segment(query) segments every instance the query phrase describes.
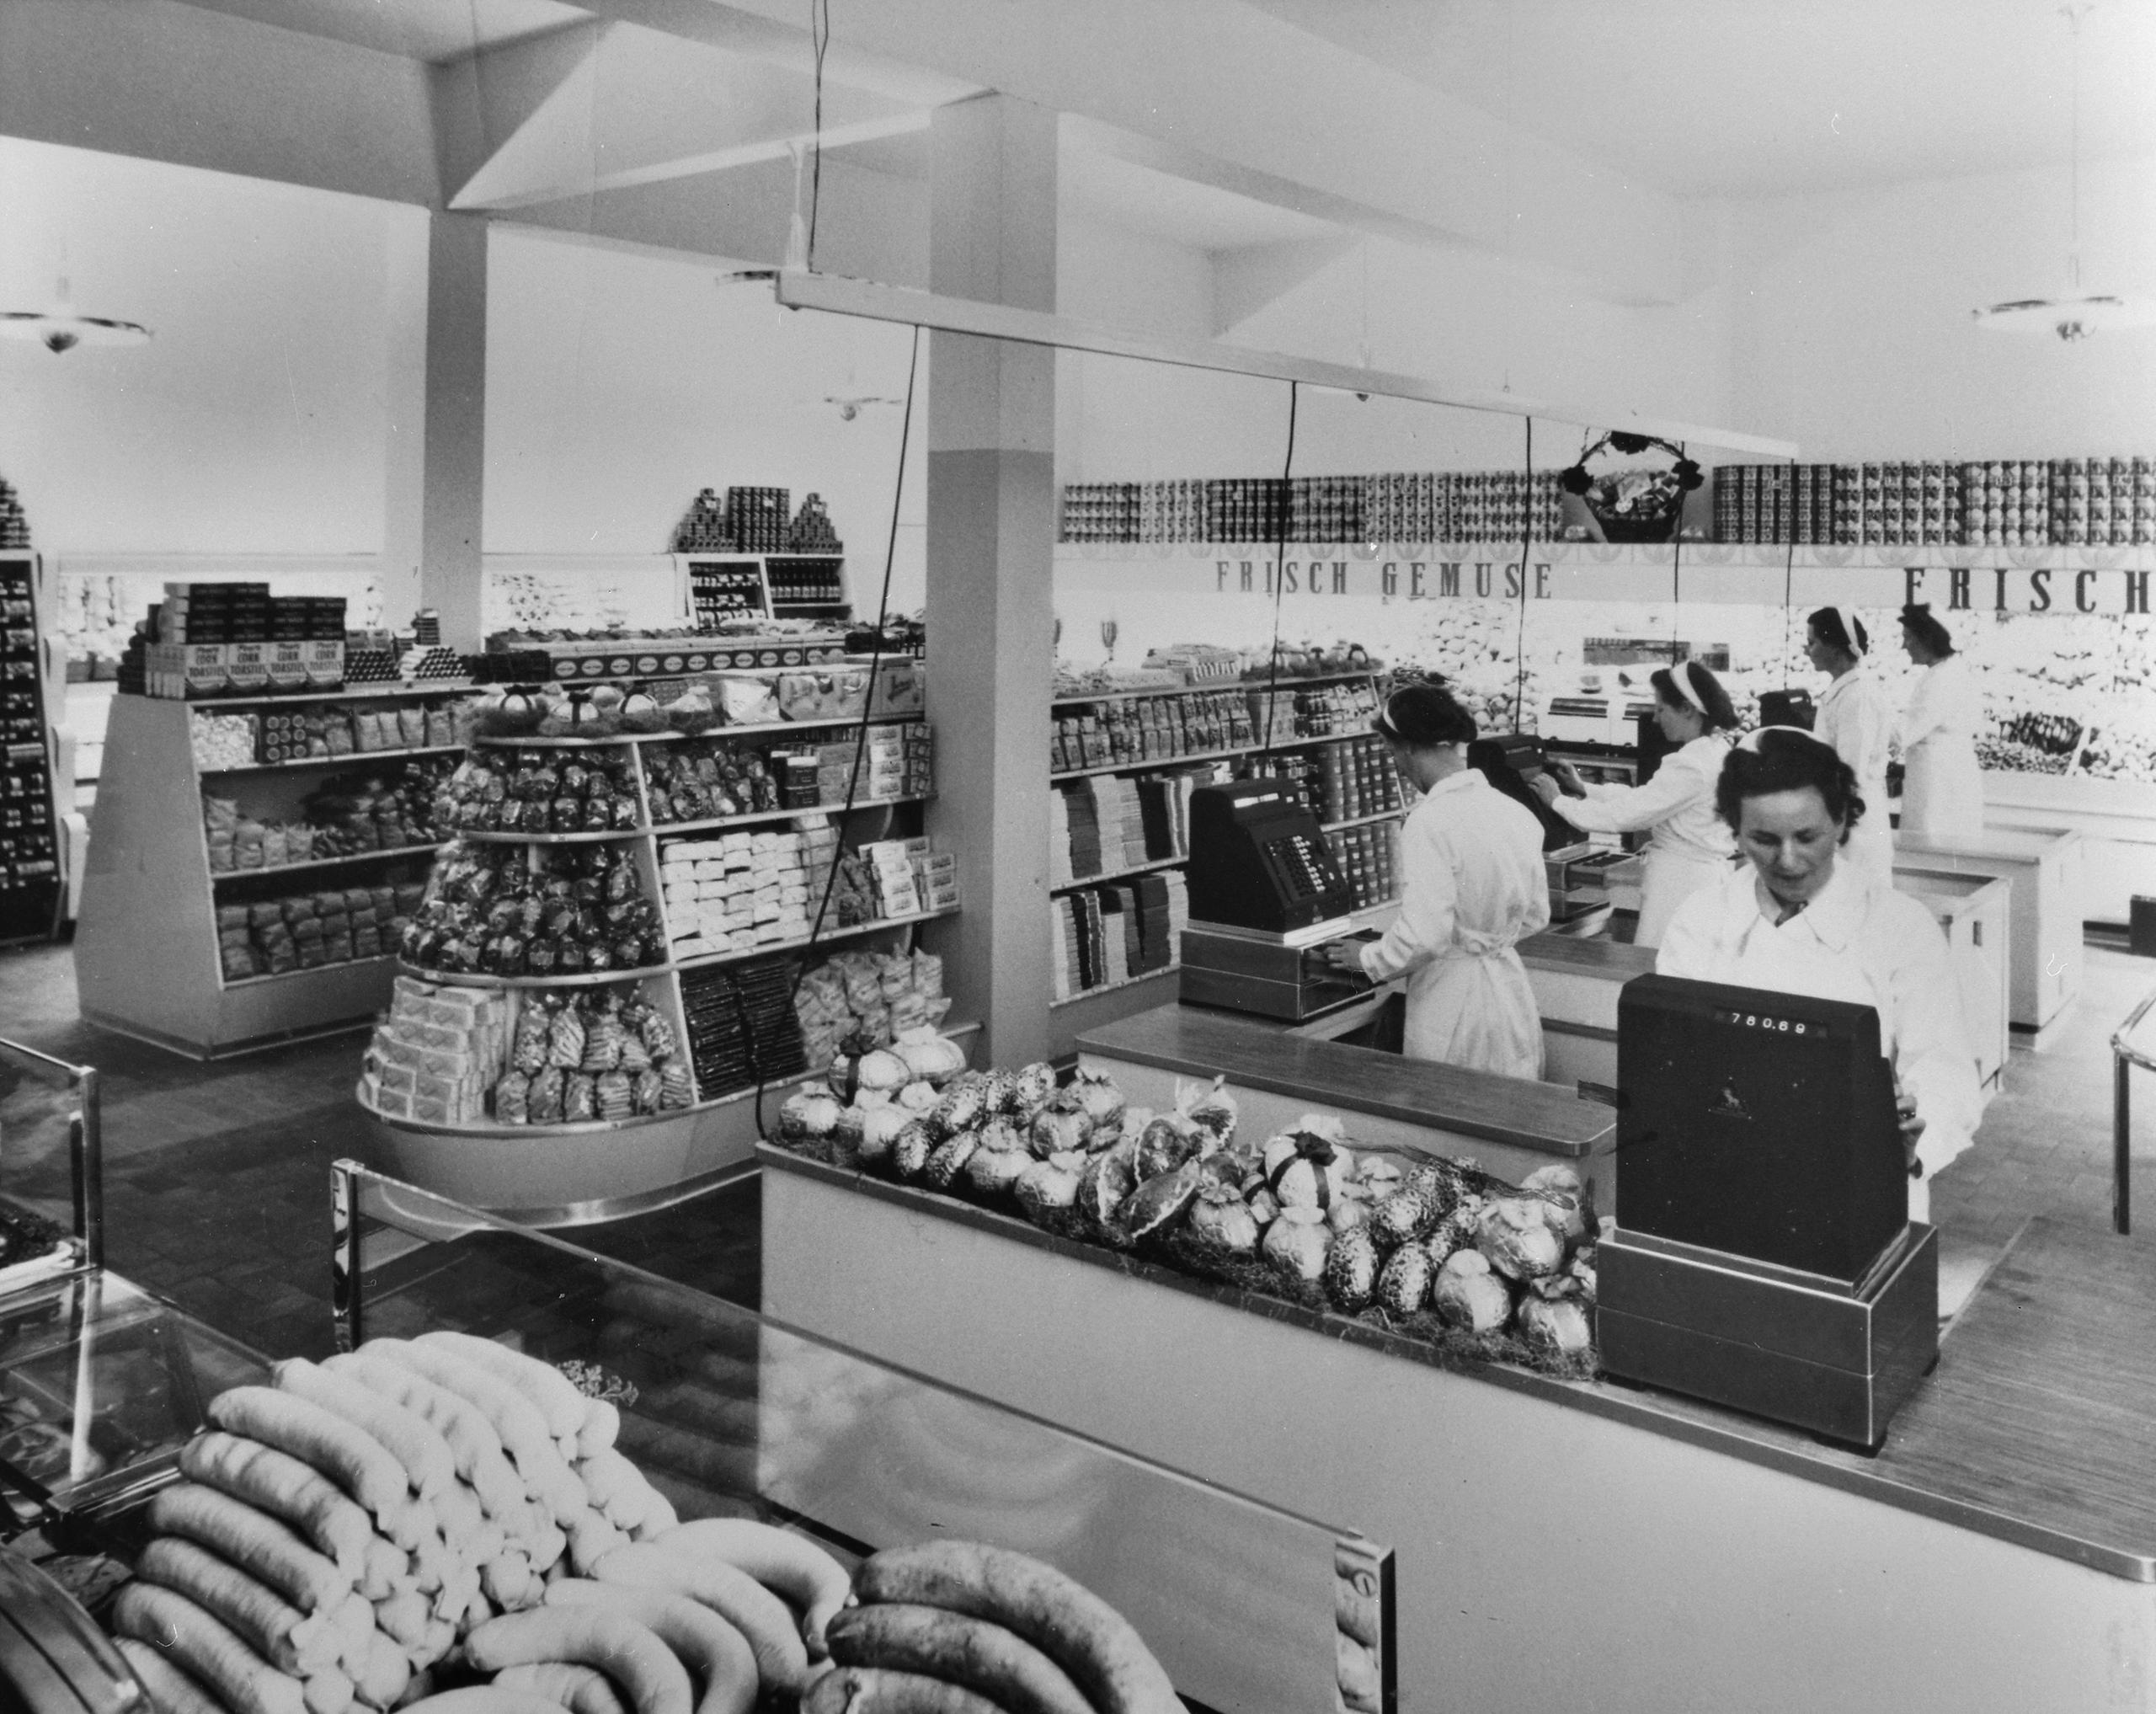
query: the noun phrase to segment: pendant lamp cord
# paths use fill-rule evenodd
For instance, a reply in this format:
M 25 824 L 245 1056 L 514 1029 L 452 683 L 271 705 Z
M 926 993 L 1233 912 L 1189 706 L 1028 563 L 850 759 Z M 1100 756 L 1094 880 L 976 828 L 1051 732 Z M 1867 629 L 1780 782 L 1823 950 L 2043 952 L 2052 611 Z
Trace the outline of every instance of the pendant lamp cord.
M 1534 517 L 1533 441 L 1532 415 L 1523 418 L 1524 431 L 1524 528 L 1515 652 L 1516 655 L 1515 695 L 1513 731 L 1523 734 L 1527 731 L 1527 716 L 1524 701 L 1524 623 L 1527 607 L 1527 591 Z
M 1291 380 L 1286 451 L 1275 522 L 1275 563 L 1273 574 L 1273 617 L 1262 755 L 1266 767 L 1271 766 L 1279 669 L 1282 604 L 1284 588 L 1284 553 L 1291 526 L 1291 489 L 1300 382 Z
M 1790 504 L 1784 508 L 1786 534 L 1784 606 L 1785 609 L 1784 650 L 1782 662 L 1782 685 L 1785 691 L 1790 690 L 1790 668 L 1793 613 L 1793 573 L 1796 532 L 1793 516 L 1794 483 L 1794 462 L 1785 468 Z
M 811 155 L 811 178 L 806 250 L 806 268 L 814 273 L 820 191 L 821 141 L 825 57 L 830 42 L 829 0 L 810 0 L 810 26 L 814 67 L 814 109 Z

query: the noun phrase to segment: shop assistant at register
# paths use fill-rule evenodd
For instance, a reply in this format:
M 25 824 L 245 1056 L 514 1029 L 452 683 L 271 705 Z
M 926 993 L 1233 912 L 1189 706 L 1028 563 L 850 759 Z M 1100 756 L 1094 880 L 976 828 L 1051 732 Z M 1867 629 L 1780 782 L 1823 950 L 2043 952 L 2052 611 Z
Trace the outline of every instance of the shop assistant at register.
M 1550 916 L 1540 825 L 1529 810 L 1494 789 L 1465 760 L 1476 724 L 1449 692 L 1434 685 L 1417 684 L 1394 691 L 1373 724 L 1390 748 L 1398 771 L 1423 794 L 1403 825 L 1401 838 L 1401 905 L 1393 926 L 1374 943 L 1338 942 L 1326 949 L 1334 966 L 1376 982 L 1408 976 L 1403 1049 L 1406 1055 L 1518 1077 L 1540 1078 L 1544 1065 L 1540 1018 L 1515 943 L 1546 926 Z
M 1852 834 L 1871 809 L 1860 793 L 1854 772 L 1830 745 L 1796 728 L 1770 727 L 1748 734 L 1726 757 L 1716 787 L 1716 804 L 1748 863 L 1691 895 L 1673 916 L 1657 953 L 1657 971 L 1668 975 L 1867 1005 L 1878 1013 L 1882 1047 L 1893 1064 L 1910 1163 L 1909 1217 L 1928 1219 L 1930 1177 L 1967 1148 L 1983 1113 L 1975 1056 L 1967 1039 L 1945 937 L 1924 906 L 1848 857 Z

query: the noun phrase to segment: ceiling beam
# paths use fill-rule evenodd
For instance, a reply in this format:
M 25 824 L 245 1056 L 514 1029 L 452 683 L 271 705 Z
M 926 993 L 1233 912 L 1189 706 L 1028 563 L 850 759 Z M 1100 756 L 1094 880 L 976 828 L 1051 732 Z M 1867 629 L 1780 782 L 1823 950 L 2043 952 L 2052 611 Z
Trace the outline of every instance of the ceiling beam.
M 980 337 L 1298 383 L 1340 392 L 1390 398 L 1602 430 L 1626 429 L 1695 446 L 1793 459 L 1799 449 L 1794 441 L 1647 415 L 1611 403 L 1534 399 L 1502 391 L 1460 387 L 1422 377 L 1235 346 L 1214 340 L 1133 334 L 1075 318 L 819 273 L 784 269 L 771 274 L 776 301 L 789 308 L 807 308 Z

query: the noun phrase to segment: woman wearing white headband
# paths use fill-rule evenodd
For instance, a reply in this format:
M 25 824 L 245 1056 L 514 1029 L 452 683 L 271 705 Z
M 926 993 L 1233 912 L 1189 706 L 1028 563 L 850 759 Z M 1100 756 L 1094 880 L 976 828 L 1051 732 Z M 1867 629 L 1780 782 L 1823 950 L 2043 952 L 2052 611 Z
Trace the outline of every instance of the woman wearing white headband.
M 1849 768 L 1833 748 L 1801 729 L 1774 727 L 1751 733 L 1728 754 L 1716 785 L 1716 804 L 1748 863 L 1689 897 L 1671 919 L 1656 958 L 1659 974 L 1867 1005 L 1876 1010 L 1903 1102 L 1904 1135 L 1911 1164 L 1910 1218 L 1928 1219 L 1930 1177 L 1967 1148 L 1982 1115 L 1983 1100 L 1945 939 L 1925 905 L 1846 860 L 1856 830 L 1871 813 Z
M 1806 651 L 1812 665 L 1831 675 L 1832 681 L 1818 702 L 1814 734 L 1832 746 L 1851 768 L 1871 814 L 1851 839 L 1846 857 L 1886 883 L 1891 881 L 1893 852 L 1886 777 L 1894 723 L 1893 708 L 1881 685 L 1863 663 L 1870 638 L 1850 609 L 1837 606 L 1820 608 L 1808 616 Z
M 1983 702 L 1944 624 L 1932 614 L 1929 604 L 1908 604 L 1901 610 L 1903 642 L 1913 662 L 1924 670 L 1899 727 L 1907 766 L 1901 820 L 1903 831 L 1936 838 L 1977 838 L 1984 831 L 1984 793 L 1974 740 L 1983 722 Z
M 1678 749 L 1663 759 L 1651 780 L 1634 787 L 1585 784 L 1569 764 L 1552 761 L 1550 773 L 1534 780 L 1535 788 L 1558 814 L 1582 830 L 1610 832 L 1649 830 L 1641 910 L 1633 943 L 1651 948 L 1658 946 L 1671 916 L 1685 898 L 1727 872 L 1736 851 L 1730 830 L 1715 809 L 1715 788 L 1737 720 L 1729 697 L 1711 671 L 1695 661 L 1652 673 L 1656 718 L 1664 737 Z

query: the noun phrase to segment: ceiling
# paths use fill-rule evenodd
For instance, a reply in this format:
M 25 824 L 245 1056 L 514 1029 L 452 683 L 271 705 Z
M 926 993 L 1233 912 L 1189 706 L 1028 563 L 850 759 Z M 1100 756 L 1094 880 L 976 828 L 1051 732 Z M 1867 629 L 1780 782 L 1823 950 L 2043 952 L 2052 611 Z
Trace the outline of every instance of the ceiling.
M 2055 0 L 1246 0 L 1258 10 L 1673 195 L 1756 196 L 2066 165 L 2069 159 L 2072 34 Z M 2156 0 L 2100 0 L 2082 21 L 2082 134 L 2085 157 L 2156 155 Z
M 503 45 L 587 20 L 583 9 L 553 0 L 192 0 L 192 3 L 250 20 L 434 64 L 446 63 L 483 48 Z

